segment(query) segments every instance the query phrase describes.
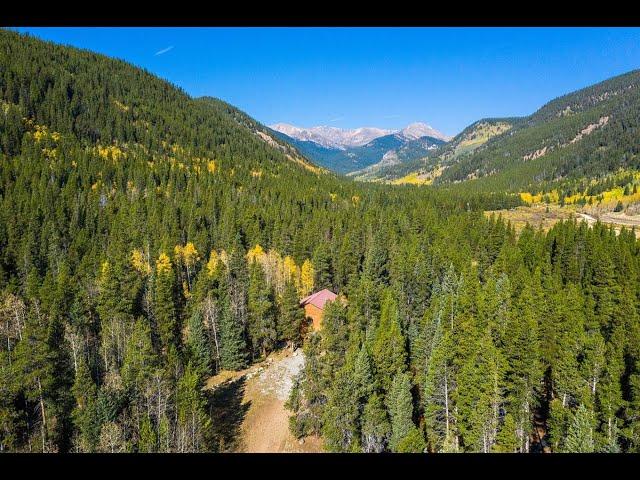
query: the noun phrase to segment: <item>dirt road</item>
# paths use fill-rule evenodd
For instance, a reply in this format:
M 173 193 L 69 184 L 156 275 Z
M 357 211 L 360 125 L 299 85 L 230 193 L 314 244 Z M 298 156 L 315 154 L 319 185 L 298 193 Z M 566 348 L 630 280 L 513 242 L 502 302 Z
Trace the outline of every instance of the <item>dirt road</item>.
M 315 438 L 308 438 L 301 444 L 289 431 L 288 425 L 290 413 L 284 406 L 292 387 L 294 377 L 304 366 L 304 356 L 301 350 L 297 350 L 293 353 L 286 349 L 272 354 L 264 361 L 240 372 L 223 372 L 209 380 L 207 387 L 212 397 L 212 413 L 217 412 L 214 422 L 214 432 L 218 441 L 219 451 L 265 453 L 313 453 L 322 451 L 321 439 Z

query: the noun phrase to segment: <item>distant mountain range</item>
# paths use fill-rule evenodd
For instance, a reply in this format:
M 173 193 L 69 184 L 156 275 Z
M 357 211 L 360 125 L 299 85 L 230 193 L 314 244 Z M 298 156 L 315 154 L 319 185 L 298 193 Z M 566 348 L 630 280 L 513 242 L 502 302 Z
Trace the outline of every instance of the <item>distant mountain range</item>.
M 424 123 L 413 123 L 400 130 L 392 130 L 373 127 L 364 127 L 353 129 L 343 129 L 327 126 L 320 126 L 305 128 L 283 123 L 269 126 L 275 136 L 293 145 L 309 159 L 322 166 L 342 174 L 355 173 L 365 169 L 375 169 L 377 165 L 386 166 L 397 164 L 423 157 L 430 151 L 445 143 L 451 138 Z

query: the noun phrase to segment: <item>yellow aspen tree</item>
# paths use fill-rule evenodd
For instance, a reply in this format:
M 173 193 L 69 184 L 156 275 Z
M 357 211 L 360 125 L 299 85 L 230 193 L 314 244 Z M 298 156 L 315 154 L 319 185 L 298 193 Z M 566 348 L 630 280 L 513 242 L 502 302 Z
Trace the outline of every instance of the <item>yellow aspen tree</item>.
M 189 289 L 191 288 L 191 275 L 195 265 L 200 259 L 199 254 L 195 246 L 192 242 L 188 242 L 185 246 L 176 245 L 174 248 L 176 263 L 184 267 L 186 271 L 186 285 L 185 295 L 188 296 Z M 183 286 L 185 283 L 183 279 Z
M 105 280 L 109 277 L 111 270 L 110 264 L 108 261 L 104 261 L 101 265 L 99 283 L 104 283 Z
M 284 269 L 285 282 L 290 281 L 296 283 L 299 276 L 299 268 L 291 256 L 285 256 L 283 263 L 283 271 Z
M 303 263 L 301 268 L 300 281 L 300 285 L 299 292 L 302 297 L 308 296 L 313 290 L 314 286 L 314 268 L 312 262 L 307 258 Z
M 258 261 L 260 264 L 262 259 L 262 258 L 265 254 L 265 253 L 262 247 L 258 244 L 247 252 L 247 259 L 250 264 L 254 261 Z
M 263 270 L 265 277 L 266 284 L 270 286 L 274 285 L 276 281 L 277 273 L 278 260 L 279 254 L 274 250 L 272 249 L 265 253 L 259 258 L 259 262 Z
M 145 257 L 141 249 L 133 249 L 131 256 L 131 262 L 134 269 L 144 275 L 148 275 L 151 271 L 151 267 L 149 263 Z
M 226 268 L 228 268 L 229 261 L 229 257 L 227 252 L 225 250 L 221 250 L 219 256 L 220 261 L 223 263 Z
M 172 267 L 171 262 L 169 258 L 165 253 L 161 253 L 156 263 L 156 271 L 158 274 L 162 274 L 171 272 Z
M 165 253 L 161 253 L 156 263 L 156 276 L 154 300 L 154 311 L 163 348 L 164 353 L 167 354 L 171 345 L 175 346 L 177 335 L 177 322 L 174 293 L 175 277 L 170 259 Z
M 187 242 L 187 244 L 183 247 L 182 251 L 182 255 L 183 261 L 186 267 L 187 273 L 187 281 L 189 289 L 191 288 L 191 275 L 194 268 L 196 264 L 200 259 L 199 254 L 195 246 L 192 242 Z

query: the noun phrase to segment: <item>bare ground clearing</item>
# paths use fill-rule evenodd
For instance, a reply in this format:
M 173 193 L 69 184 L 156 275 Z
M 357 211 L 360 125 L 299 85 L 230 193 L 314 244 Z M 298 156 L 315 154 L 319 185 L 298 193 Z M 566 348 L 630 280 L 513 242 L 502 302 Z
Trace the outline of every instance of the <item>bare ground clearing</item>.
M 205 388 L 209 391 L 212 399 L 211 403 L 220 414 L 214 420 L 214 435 L 217 441 L 219 451 L 265 453 L 313 453 L 322 451 L 322 440 L 314 437 L 306 438 L 302 444 L 290 433 L 288 426 L 290 413 L 284 405 L 292 387 L 294 377 L 304 366 L 304 356 L 301 349 L 292 352 L 286 349 L 272 354 L 264 361 L 239 372 L 223 372 L 209 379 Z
M 588 213 L 580 211 L 571 206 L 565 207 L 554 205 L 544 206 L 546 205 L 533 205 L 531 206 L 522 206 L 511 209 L 487 211 L 484 214 L 488 216 L 495 215 L 501 215 L 504 220 L 510 222 L 515 228 L 518 234 L 527 223 L 535 228 L 542 228 L 545 232 L 554 226 L 557 222 L 574 218 L 580 221 L 586 221 L 590 226 L 596 223 L 598 220 L 603 223 L 612 225 L 618 233 L 622 227 L 630 228 L 640 226 L 640 214 L 629 215 L 623 212 L 595 212 L 591 211 Z M 640 238 L 640 228 L 636 229 L 636 237 Z

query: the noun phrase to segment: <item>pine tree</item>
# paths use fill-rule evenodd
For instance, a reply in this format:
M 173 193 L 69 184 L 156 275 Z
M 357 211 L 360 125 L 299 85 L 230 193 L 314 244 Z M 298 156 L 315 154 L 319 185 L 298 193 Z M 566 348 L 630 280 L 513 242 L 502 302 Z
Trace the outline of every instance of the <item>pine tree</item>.
M 559 452 L 563 451 L 569 425 L 569 421 L 571 416 L 571 412 L 569 408 L 562 405 L 562 401 L 557 398 L 549 402 L 549 412 L 547 420 L 547 439 L 551 447 L 552 452 Z
M 202 392 L 202 385 L 198 371 L 189 363 L 177 384 L 176 399 L 177 422 L 176 429 L 176 448 L 178 452 L 199 452 L 207 450 L 207 442 L 211 427 L 211 420 L 206 413 L 206 400 Z
M 94 452 L 98 444 L 100 429 L 97 413 L 97 388 L 91 376 L 85 361 L 81 361 L 78 365 L 75 382 L 72 389 L 76 402 L 72 415 L 74 424 L 78 432 L 78 437 L 76 443 L 76 449 L 82 452 Z
M 220 325 L 220 365 L 222 369 L 229 370 L 239 370 L 245 367 L 247 363 L 247 358 L 246 343 L 244 333 L 242 326 L 234 315 L 230 305 L 228 295 L 224 295 L 222 302 Z
M 294 349 L 300 345 L 302 340 L 302 328 L 304 321 L 304 311 L 300 306 L 296 289 L 293 282 L 287 282 L 280 303 L 280 312 L 277 321 L 278 338 L 282 341 L 285 341 Z
M 591 453 L 595 451 L 595 447 L 593 425 L 593 414 L 584 405 L 580 405 L 574 414 L 569 426 L 567 435 L 564 447 L 564 451 L 574 453 Z
M 516 453 L 521 447 L 522 440 L 519 438 L 517 425 L 513 415 L 507 413 L 501 426 L 497 436 L 495 446 L 494 444 L 492 452 L 507 453 Z
M 388 252 L 384 246 L 385 244 L 380 230 L 377 230 L 375 234 L 369 231 L 367 241 L 367 248 L 364 259 L 363 272 L 366 276 L 376 283 L 382 284 L 387 282 L 388 276 L 388 269 L 387 265 L 388 259 Z
M 337 372 L 331 389 L 327 397 L 327 403 L 324 409 L 322 434 L 326 447 L 329 451 L 340 452 L 356 452 L 360 450 L 360 434 L 358 426 L 359 410 L 358 398 L 353 393 L 356 388 L 353 376 L 353 365 L 348 363 Z
M 308 435 L 320 434 L 322 430 L 322 414 L 326 399 L 325 391 L 326 387 L 325 378 L 322 371 L 323 367 L 320 355 L 321 351 L 321 342 L 320 335 L 314 332 L 304 346 L 305 364 L 301 377 L 296 379 L 297 387 L 292 390 L 288 403 L 293 415 L 290 419 L 290 429 L 297 438 Z
M 211 345 L 203 321 L 201 310 L 197 309 L 190 317 L 188 325 L 188 331 L 187 346 L 193 367 L 202 379 L 210 376 L 212 372 L 211 367 L 212 356 Z
M 417 450 L 421 452 L 425 448 L 424 439 L 418 440 L 415 431 L 419 432 L 413 422 L 413 402 L 411 392 L 411 385 L 408 373 L 399 373 L 394 377 L 390 392 L 387 396 L 388 409 L 391 422 L 391 435 L 389 444 L 392 451 L 399 452 L 403 451 L 405 452 Z M 420 433 L 419 438 L 423 438 Z
M 429 342 L 428 352 L 425 359 L 424 402 L 425 419 L 427 430 L 427 439 L 431 450 L 439 451 L 445 448 L 457 451 L 459 443 L 454 413 L 454 404 L 453 400 L 456 389 L 456 381 L 454 373 L 452 353 L 453 349 L 449 332 L 445 329 L 441 318 L 438 314 L 433 321 L 435 325 L 434 332 Z
M 361 442 L 362 446 L 362 451 L 366 453 L 379 453 L 385 450 L 391 435 L 391 426 L 389 422 L 386 409 L 383 403 L 382 397 L 374 392 L 369 398 L 363 410 L 361 424 L 362 424 L 361 431 L 362 438 Z
M 540 350 L 537 308 L 538 302 L 535 292 L 534 280 L 526 280 L 511 312 L 507 321 L 507 330 L 503 342 L 504 346 L 503 350 L 506 358 L 505 387 L 505 395 L 508 405 L 507 409 L 513 413 L 512 421 L 516 421 L 520 452 L 528 452 L 530 433 L 532 426 L 532 414 L 536 405 L 543 373 L 540 357 Z
M 138 452 L 145 453 L 153 453 L 157 451 L 158 441 L 157 435 L 150 418 L 148 415 L 143 415 L 140 421 L 140 424 L 138 428 L 140 437 L 138 441 Z
M 266 283 L 265 276 L 261 266 L 255 260 L 250 267 L 250 271 L 248 293 L 248 333 L 254 347 L 254 352 L 264 357 L 275 347 L 277 340 L 276 320 L 274 309 L 273 292 Z
M 374 372 L 373 362 L 367 346 L 364 342 L 361 347 L 355 362 L 354 372 L 355 394 L 361 406 L 360 409 L 362 411 L 370 396 L 374 394 L 378 387 L 378 382 Z
M 333 288 L 332 284 L 333 276 L 330 253 L 327 247 L 326 243 L 320 243 L 316 249 L 315 249 L 312 262 L 314 271 L 314 285 L 316 290 L 329 289 Z
M 164 354 L 168 354 L 170 346 L 175 346 L 177 341 L 178 323 L 176 308 L 176 292 L 174 271 L 170 259 L 166 254 L 162 253 L 159 257 L 156 263 L 155 295 L 154 298 L 154 311 L 159 334 Z
M 457 404 L 458 418 L 462 438 L 466 447 L 473 451 L 486 453 L 492 450 L 497 438 L 499 416 L 499 412 L 503 402 L 504 368 L 505 361 L 499 351 L 493 344 L 490 332 L 487 328 L 477 342 L 474 353 L 467 359 L 458 376 Z
M 390 391 L 393 379 L 396 375 L 405 371 L 407 358 L 406 347 L 406 342 L 401 330 L 398 312 L 397 305 L 390 292 L 387 292 L 383 300 L 380 321 L 375 331 L 372 346 L 372 353 L 379 379 L 380 379 L 382 389 L 385 393 Z
M 228 261 L 228 270 L 220 288 L 221 304 L 220 333 L 220 358 L 221 368 L 231 370 L 240 370 L 246 366 L 248 359 L 247 339 L 246 334 L 248 319 L 247 294 L 248 276 L 244 251 L 237 236 L 233 250 Z
M 588 383 L 581 377 L 579 359 L 583 351 L 585 339 L 583 305 L 582 297 L 576 287 L 570 285 L 562 294 L 562 302 L 557 303 L 556 311 L 558 316 L 554 336 L 557 343 L 555 357 L 552 361 L 552 375 L 554 387 L 564 407 L 574 404 L 588 401 L 588 389 L 584 389 Z
M 140 389 L 145 383 L 153 371 L 154 367 L 158 366 L 158 359 L 152 343 L 151 329 L 145 320 L 140 318 L 135 322 L 131 333 L 126 344 L 122 368 L 121 369 L 121 375 L 125 388 L 129 389 L 132 393 Z
M 39 426 L 36 439 L 40 440 L 33 445 L 44 453 L 52 450 L 50 423 L 52 419 L 50 413 L 50 392 L 54 381 L 55 373 L 53 369 L 53 357 L 46 339 L 46 327 L 43 323 L 44 319 L 39 316 L 36 311 L 30 311 L 22 335 L 22 340 L 17 343 L 15 350 L 15 360 L 13 364 L 14 378 L 21 380 L 19 389 L 34 410 L 38 412 L 38 422 Z M 37 434 L 28 428 L 27 435 Z
M 332 379 L 336 372 L 341 369 L 344 364 L 349 342 L 349 334 L 345 309 L 340 302 L 335 301 L 326 303 L 324 308 L 321 335 L 321 344 L 324 355 L 323 365 L 325 365 L 324 378 L 328 380 Z
M 403 439 L 401 439 L 396 448 L 397 453 L 424 453 L 426 449 L 426 443 L 423 434 L 421 430 L 414 426 Z

